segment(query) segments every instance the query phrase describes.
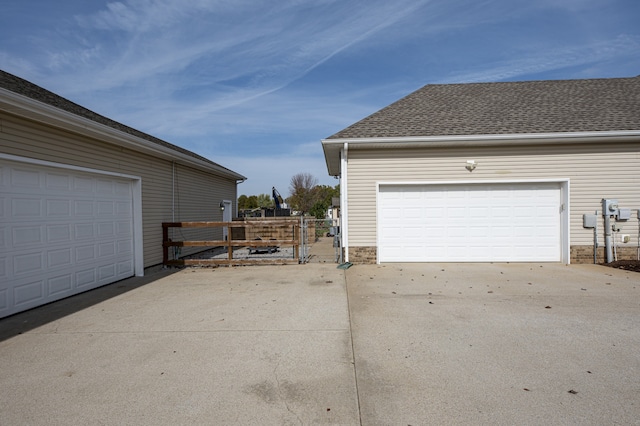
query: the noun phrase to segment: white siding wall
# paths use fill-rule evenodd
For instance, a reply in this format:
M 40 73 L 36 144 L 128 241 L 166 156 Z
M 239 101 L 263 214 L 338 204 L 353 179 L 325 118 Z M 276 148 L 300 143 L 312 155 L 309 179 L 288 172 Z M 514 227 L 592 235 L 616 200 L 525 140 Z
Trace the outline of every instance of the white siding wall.
M 570 245 L 593 245 L 593 231 L 582 228 L 582 214 L 601 210 L 601 198 L 618 198 L 621 207 L 640 209 L 640 142 L 633 144 L 582 145 L 499 148 L 449 149 L 389 149 L 371 150 L 359 149 L 349 146 L 348 169 L 348 227 L 350 247 L 367 246 L 376 246 L 376 182 L 410 181 L 415 182 L 505 180 L 570 178 Z M 634 210 L 631 220 L 624 224 L 622 233 L 631 235 L 633 247 L 638 243 L 638 220 Z M 478 164 L 474 172 L 465 170 L 466 160 L 475 160 Z
M 172 221 L 172 181 L 173 177 L 172 162 L 70 133 L 29 121 L 0 112 L 0 152 L 20 156 L 93 169 L 137 176 L 141 176 L 142 188 L 144 258 L 145 268 L 162 262 L 162 222 Z M 181 165 L 176 165 L 176 200 L 175 221 L 196 220 L 207 220 L 222 221 L 222 213 L 218 206 L 222 199 L 233 200 L 235 214 L 236 182 Z

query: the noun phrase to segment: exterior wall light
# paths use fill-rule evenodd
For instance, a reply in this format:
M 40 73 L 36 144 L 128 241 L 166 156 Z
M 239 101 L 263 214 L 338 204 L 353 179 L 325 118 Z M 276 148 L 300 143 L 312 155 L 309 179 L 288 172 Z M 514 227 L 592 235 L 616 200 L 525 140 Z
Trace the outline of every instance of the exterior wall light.
M 476 169 L 477 164 L 475 160 L 467 160 L 466 163 L 465 168 L 470 172 L 471 172 Z
M 221 211 L 224 211 L 225 210 L 225 206 L 223 201 L 221 201 L 219 205 Z

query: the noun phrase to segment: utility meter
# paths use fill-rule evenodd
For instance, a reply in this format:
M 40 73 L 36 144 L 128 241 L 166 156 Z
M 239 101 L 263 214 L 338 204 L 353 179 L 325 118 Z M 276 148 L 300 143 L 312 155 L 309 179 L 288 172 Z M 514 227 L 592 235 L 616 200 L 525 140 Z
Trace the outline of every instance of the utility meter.
M 603 215 L 609 216 L 614 215 L 615 215 L 618 209 L 618 200 L 614 199 L 602 199 L 602 203 Z

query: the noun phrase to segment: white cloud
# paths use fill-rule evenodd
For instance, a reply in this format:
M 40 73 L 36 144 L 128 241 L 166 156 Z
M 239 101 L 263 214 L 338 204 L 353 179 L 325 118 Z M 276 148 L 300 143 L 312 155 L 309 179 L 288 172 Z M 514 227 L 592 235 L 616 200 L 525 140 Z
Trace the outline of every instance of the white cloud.
M 602 40 L 592 44 L 577 46 L 562 47 L 551 49 L 532 48 L 529 55 L 524 54 L 512 60 L 483 64 L 475 69 L 467 72 L 450 75 L 436 82 L 440 83 L 477 82 L 488 82 L 505 80 L 520 76 L 524 76 L 557 70 L 568 67 L 590 64 L 610 60 L 622 55 L 627 56 L 640 56 L 640 37 L 633 35 L 621 35 L 611 40 Z
M 108 3 L 104 9 L 93 14 L 76 16 L 79 26 L 89 31 L 81 36 L 91 44 L 59 51 L 51 58 L 49 64 L 60 72 L 66 64 L 68 79 L 65 89 L 69 93 L 80 93 L 84 90 L 108 89 L 142 82 L 150 78 L 171 78 L 171 74 L 191 67 L 205 79 L 209 89 L 219 85 L 228 89 L 230 81 L 242 77 L 252 90 L 253 97 L 279 90 L 306 74 L 336 54 L 410 15 L 423 1 L 407 0 L 396 2 L 372 1 L 365 8 L 353 2 L 331 1 L 284 1 L 273 4 L 258 1 L 246 2 L 212 1 L 185 2 L 177 0 L 126 0 L 121 2 Z M 77 85 L 78 78 L 89 78 L 90 74 L 94 83 L 90 88 Z M 78 68 L 78 57 L 91 57 L 91 64 L 80 61 L 85 66 Z
M 195 15 L 214 11 L 221 12 L 232 10 L 241 10 L 243 3 L 248 3 L 239 0 L 234 2 L 226 1 L 217 1 L 191 0 L 187 2 L 180 0 L 126 0 L 119 2 L 109 2 L 104 9 L 90 15 L 77 15 L 76 20 L 81 26 L 100 30 L 119 30 L 134 33 L 155 32 L 164 28 L 173 26 L 190 17 Z

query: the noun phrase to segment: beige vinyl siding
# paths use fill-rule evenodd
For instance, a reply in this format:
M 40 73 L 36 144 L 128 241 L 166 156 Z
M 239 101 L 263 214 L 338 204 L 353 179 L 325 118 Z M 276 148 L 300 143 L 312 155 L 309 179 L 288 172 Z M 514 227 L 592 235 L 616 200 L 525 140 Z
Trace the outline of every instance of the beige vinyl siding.
M 231 200 L 235 209 L 236 203 L 236 185 L 230 185 L 228 180 L 208 174 L 202 171 L 176 164 L 175 175 L 175 221 L 222 221 L 223 217 L 219 205 L 222 200 Z M 223 240 L 222 228 L 189 229 L 183 228 L 172 228 L 172 238 L 176 240 Z M 202 248 L 183 248 L 179 254 L 184 255 L 202 250 Z M 171 196 L 171 187 L 167 187 L 167 191 Z
M 498 181 L 558 179 L 570 179 L 570 245 L 593 245 L 593 231 L 582 228 L 582 214 L 601 210 L 601 198 L 617 198 L 622 208 L 640 209 L 640 141 L 637 143 L 586 145 L 503 147 L 487 147 L 468 149 L 359 149 L 350 145 L 348 161 L 348 221 L 349 243 L 351 247 L 376 245 L 376 182 Z M 638 241 L 638 220 L 634 210 L 631 220 L 624 224 L 622 233 L 631 235 L 632 243 L 627 245 L 636 245 Z M 475 160 L 478 164 L 474 172 L 465 170 L 466 160 Z
M 144 267 L 160 264 L 162 260 L 162 230 L 161 223 L 173 219 L 172 207 L 173 171 L 173 162 L 47 126 L 8 114 L 0 111 L 0 152 L 13 155 L 104 171 L 120 173 L 141 177 L 142 188 Z M 222 220 L 222 214 L 218 206 L 222 199 L 232 200 L 235 209 L 236 191 L 236 184 L 234 180 L 227 179 L 182 165 L 176 164 L 175 173 L 176 177 L 175 220 Z

